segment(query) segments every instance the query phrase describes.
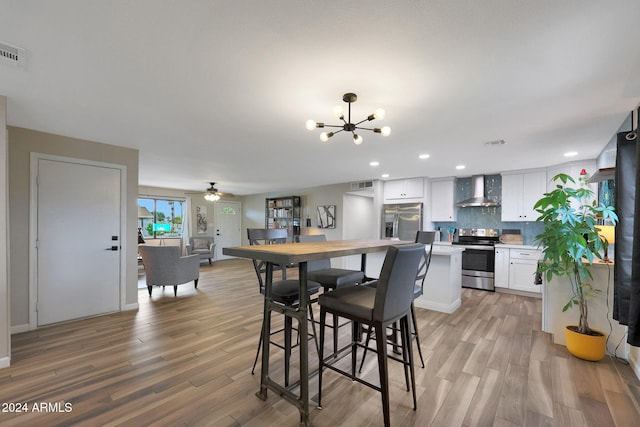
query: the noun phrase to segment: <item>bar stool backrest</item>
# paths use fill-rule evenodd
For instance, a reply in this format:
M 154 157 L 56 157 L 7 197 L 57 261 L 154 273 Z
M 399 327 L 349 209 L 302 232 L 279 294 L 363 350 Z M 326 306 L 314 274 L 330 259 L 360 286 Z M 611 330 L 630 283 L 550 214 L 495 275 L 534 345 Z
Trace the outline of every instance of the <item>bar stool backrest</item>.
M 247 228 L 247 237 L 251 246 L 259 245 L 282 244 L 287 242 L 287 229 L 273 229 L 251 228 Z M 252 261 L 258 280 L 260 293 L 264 295 L 265 283 L 264 283 L 266 272 L 266 262 L 254 259 Z M 274 269 L 279 268 L 283 273 L 283 277 L 286 273 L 285 272 L 286 266 L 274 266 Z
M 274 229 L 252 228 L 247 228 L 247 235 L 250 245 L 257 245 L 286 243 L 287 237 L 287 229 Z
M 413 300 L 415 281 L 420 261 L 425 251 L 425 244 L 416 243 L 409 245 L 389 246 L 377 284 L 373 316 L 373 321 L 388 322 L 400 318 L 409 311 Z
M 418 231 L 416 235 L 415 242 L 425 244 L 426 248 L 425 254 L 420 263 L 417 276 L 415 280 L 416 288 L 416 293 L 415 297 L 423 295 L 423 286 L 429 267 L 432 255 L 433 245 L 436 233 L 435 231 Z
M 332 268 L 330 259 L 323 259 L 319 260 L 309 261 L 307 264 L 307 271 L 310 272 L 328 269 Z M 296 242 L 300 243 L 307 242 L 327 242 L 326 235 L 299 235 L 295 237 Z

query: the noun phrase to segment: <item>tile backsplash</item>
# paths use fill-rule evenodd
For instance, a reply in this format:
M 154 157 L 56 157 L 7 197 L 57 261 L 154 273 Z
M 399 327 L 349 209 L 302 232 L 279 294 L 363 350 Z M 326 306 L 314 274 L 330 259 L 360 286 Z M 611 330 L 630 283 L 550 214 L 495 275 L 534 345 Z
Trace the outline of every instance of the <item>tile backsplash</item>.
M 543 231 L 543 225 L 536 222 L 501 222 L 501 207 L 467 207 L 465 208 L 457 208 L 457 222 L 434 222 L 434 227 L 440 227 L 446 237 L 446 232 L 450 227 L 461 228 L 496 228 L 502 231 L 504 229 L 519 229 L 523 236 L 523 244 L 532 245 L 536 235 Z M 502 194 L 502 182 L 501 175 L 485 175 L 485 195 L 489 198 L 501 202 Z M 472 197 L 473 193 L 471 178 L 459 178 L 456 183 L 456 188 L 455 201 L 457 202 Z

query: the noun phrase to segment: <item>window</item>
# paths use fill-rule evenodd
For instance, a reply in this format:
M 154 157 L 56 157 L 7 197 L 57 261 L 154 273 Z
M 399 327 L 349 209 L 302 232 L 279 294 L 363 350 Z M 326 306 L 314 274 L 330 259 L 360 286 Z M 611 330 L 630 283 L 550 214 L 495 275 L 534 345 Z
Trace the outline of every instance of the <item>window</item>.
M 141 229 L 142 234 L 144 238 L 181 238 L 182 234 L 182 227 L 185 204 L 185 200 L 173 199 L 138 198 L 138 225 Z

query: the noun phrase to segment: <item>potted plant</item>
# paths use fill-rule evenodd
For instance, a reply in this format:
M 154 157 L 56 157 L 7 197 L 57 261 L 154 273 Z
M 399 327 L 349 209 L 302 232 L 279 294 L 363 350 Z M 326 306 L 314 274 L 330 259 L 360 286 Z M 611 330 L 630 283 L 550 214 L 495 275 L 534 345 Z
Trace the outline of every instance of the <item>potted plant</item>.
M 603 259 L 603 254 L 609 243 L 600 236 L 598 227 L 599 221 L 606 221 L 614 225 L 618 219 L 612 206 L 598 205 L 593 192 L 589 188 L 585 169 L 580 172 L 577 188 L 571 187 L 569 183 L 576 184 L 573 178 L 565 174 L 558 174 L 553 179 L 557 184 L 554 190 L 547 193 L 533 206 L 540 215 L 536 220 L 544 224 L 544 231 L 536 236 L 535 240 L 542 248 L 543 257 L 538 266 L 538 272 L 549 281 L 554 277 L 564 280 L 571 285 L 571 297 L 563 308 L 563 312 L 575 306 L 579 311 L 579 322 L 577 326 L 571 325 L 566 327 L 567 341 L 567 348 L 573 355 L 588 360 L 598 360 L 604 357 L 606 349 L 606 338 L 603 333 L 590 328 L 588 321 L 588 301 L 599 295 L 600 291 L 592 285 L 593 278 L 590 269 L 595 259 Z M 598 345 L 599 349 L 592 349 L 593 341 Z M 584 338 L 588 342 L 584 348 L 581 342 Z

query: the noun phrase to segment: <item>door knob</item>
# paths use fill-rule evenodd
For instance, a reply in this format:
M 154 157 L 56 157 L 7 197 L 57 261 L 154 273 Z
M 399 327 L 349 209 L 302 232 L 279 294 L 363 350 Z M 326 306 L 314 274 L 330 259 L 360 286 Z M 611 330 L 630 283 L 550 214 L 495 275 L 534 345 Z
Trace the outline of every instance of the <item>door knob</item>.
M 104 250 L 111 251 L 116 251 L 118 250 L 118 246 L 112 246 L 107 248 Z

